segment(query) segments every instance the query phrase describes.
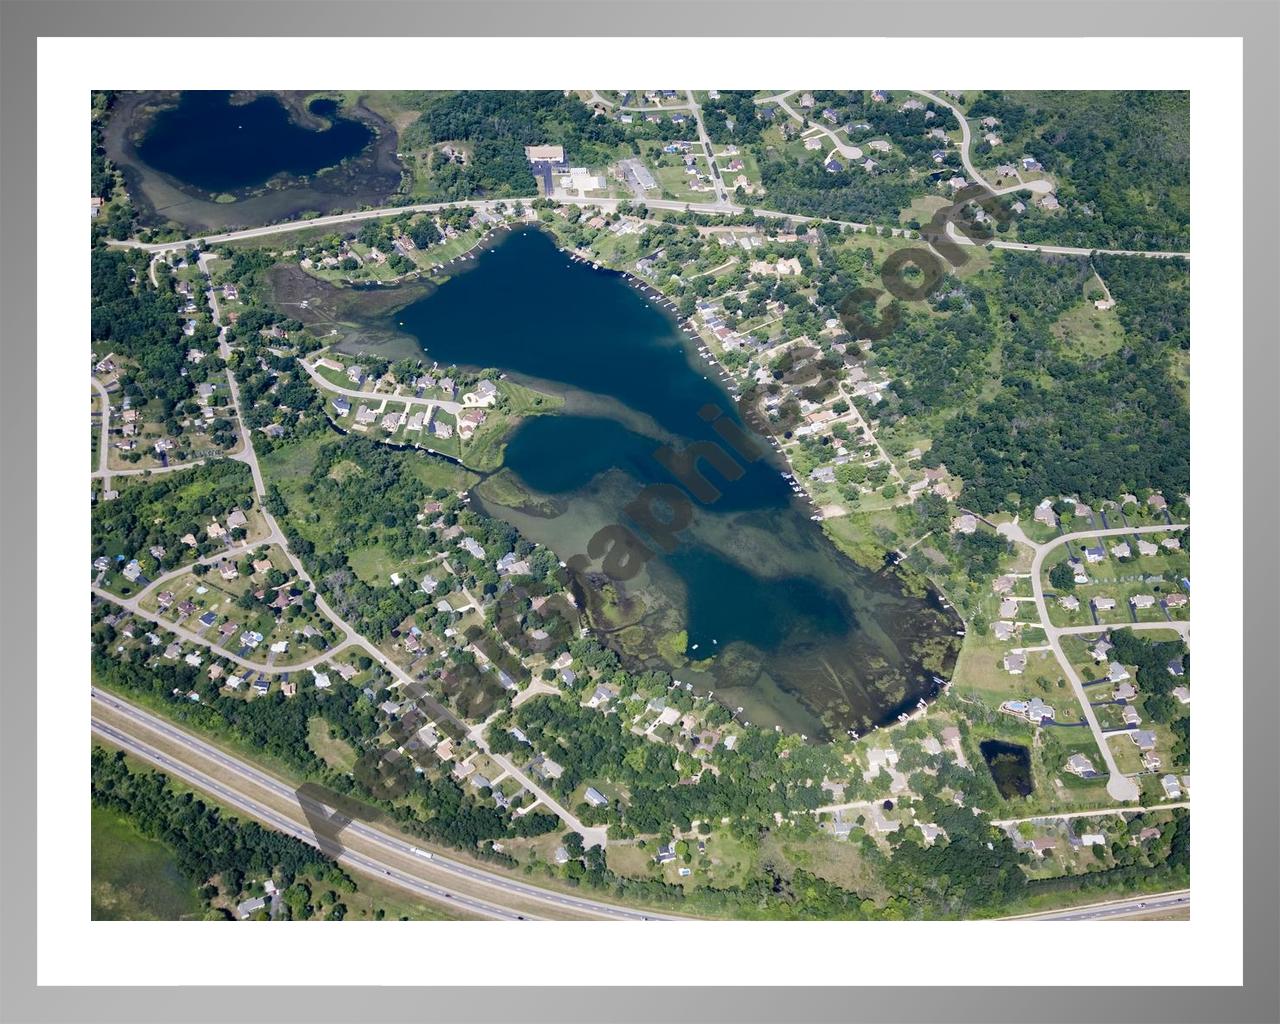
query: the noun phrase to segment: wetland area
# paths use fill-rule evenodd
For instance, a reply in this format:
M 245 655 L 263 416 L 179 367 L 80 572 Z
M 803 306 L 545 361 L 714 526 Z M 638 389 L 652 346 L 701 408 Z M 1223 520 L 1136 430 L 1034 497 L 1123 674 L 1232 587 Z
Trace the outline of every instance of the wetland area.
M 295 218 L 307 213 L 326 214 L 381 202 L 399 188 L 403 171 L 396 156 L 396 130 L 361 102 L 343 103 L 329 94 L 186 91 L 118 94 L 104 140 L 107 156 L 122 171 L 141 223 L 155 227 L 173 224 L 187 232 L 219 231 Z
M 416 353 L 445 366 L 499 369 L 512 380 L 565 399 L 560 413 L 521 420 L 507 441 L 502 468 L 472 491 L 481 507 L 554 551 L 571 568 L 595 630 L 634 665 L 664 669 L 758 725 L 781 727 L 816 739 L 886 723 L 938 692 L 937 676 L 949 676 L 957 650 L 959 621 L 921 579 L 894 565 L 866 569 L 837 550 L 785 477 L 786 462 L 746 426 L 730 396 L 677 322 L 628 276 L 573 260 L 539 229 L 524 229 L 502 236 L 439 286 L 417 282 L 399 295 L 387 287 L 370 293 L 308 285 L 291 272 L 278 280 L 277 299 L 309 293 L 316 317 L 325 309 L 348 330 L 342 348 L 393 357 Z M 622 535 L 641 540 L 633 570 L 606 572 L 604 559 L 618 556 Z

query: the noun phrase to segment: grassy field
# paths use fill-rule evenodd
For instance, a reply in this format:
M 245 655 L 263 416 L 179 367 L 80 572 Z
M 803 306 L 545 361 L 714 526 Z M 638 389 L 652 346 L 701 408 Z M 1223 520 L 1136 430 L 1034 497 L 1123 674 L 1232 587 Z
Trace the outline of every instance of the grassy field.
M 1082 302 L 1063 313 L 1051 327 L 1051 332 L 1065 344 L 1065 351 L 1073 356 L 1095 358 L 1118 350 L 1124 342 L 1124 334 L 1114 310 L 1098 310 L 1090 302 Z
M 343 771 L 351 771 L 356 761 L 356 754 L 349 744 L 339 738 L 330 735 L 329 727 L 322 716 L 316 715 L 309 718 L 307 743 L 315 753 L 333 767 Z
M 93 806 L 91 812 L 91 874 L 92 882 L 91 915 L 93 920 L 131 921 L 136 920 L 196 920 L 203 916 L 194 885 L 179 870 L 170 849 L 163 843 L 146 837 L 126 818 L 109 809 Z

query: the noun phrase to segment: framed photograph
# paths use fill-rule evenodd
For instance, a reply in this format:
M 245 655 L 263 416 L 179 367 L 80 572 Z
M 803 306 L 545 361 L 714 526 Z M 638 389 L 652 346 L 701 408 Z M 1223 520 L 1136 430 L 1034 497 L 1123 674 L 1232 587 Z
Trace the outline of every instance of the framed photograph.
M 1066 25 L 1043 3 L 959 25 L 928 4 L 779 10 L 709 3 L 635 8 L 620 6 L 232 4 L 193 7 L 4 4 L 5 366 L 6 643 L 16 683 L 5 694 L 7 1020 L 198 1020 L 366 1018 L 453 1020 L 1057 1020 L 1084 998 L 1098 1020 L 1267 1020 L 1276 1012 L 1275 692 L 1264 657 L 1275 609 L 1275 349 L 1257 321 L 1275 280 L 1275 134 L 1256 130 L 1276 83 L 1274 5 L 1183 6 L 1157 36 L 1143 4 L 1109 4 L 1106 25 Z

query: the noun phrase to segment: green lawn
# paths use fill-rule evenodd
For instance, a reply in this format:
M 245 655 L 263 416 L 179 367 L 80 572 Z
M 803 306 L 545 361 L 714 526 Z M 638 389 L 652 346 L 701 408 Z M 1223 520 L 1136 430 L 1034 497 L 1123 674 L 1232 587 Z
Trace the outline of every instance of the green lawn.
M 93 806 L 91 810 L 91 916 L 93 920 L 197 920 L 203 916 L 194 885 L 178 868 L 172 852 L 164 843 L 146 837 L 125 817 L 107 808 Z
M 1118 350 L 1124 342 L 1124 333 L 1114 309 L 1105 311 L 1096 309 L 1092 303 L 1083 301 L 1062 314 L 1051 326 L 1051 331 L 1065 344 L 1067 352 L 1078 357 L 1095 358 Z

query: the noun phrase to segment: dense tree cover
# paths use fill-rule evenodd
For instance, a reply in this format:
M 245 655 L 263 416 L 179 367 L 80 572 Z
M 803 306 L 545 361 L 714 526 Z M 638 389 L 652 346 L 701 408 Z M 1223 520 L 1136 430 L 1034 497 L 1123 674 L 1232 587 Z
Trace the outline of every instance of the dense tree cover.
M 859 166 L 846 167 L 835 173 L 826 170 L 821 160 L 775 151 L 762 152 L 759 165 L 770 208 L 810 216 L 860 222 L 895 222 L 900 210 L 910 205 L 919 189 L 913 189 L 904 175 L 885 173 L 868 174 Z
M 1054 589 L 1059 592 L 1068 593 L 1075 589 L 1075 572 L 1069 564 L 1065 561 L 1053 566 L 1048 575 L 1049 582 Z
M 170 569 L 197 556 L 209 555 L 223 549 L 222 541 L 207 538 L 206 529 L 214 518 L 222 521 L 235 507 L 247 512 L 254 505 L 251 473 L 245 464 L 230 460 L 217 460 L 172 473 L 138 479 L 120 488 L 118 499 L 94 504 L 92 512 L 92 553 L 125 556 L 125 560 L 146 554 L 154 544 L 166 548 L 163 558 L 157 560 L 161 569 Z M 182 543 L 180 539 L 190 532 L 199 541 L 194 549 Z
M 1117 303 L 1115 310 L 1127 337 L 1142 341 L 1152 352 L 1173 349 L 1190 350 L 1189 289 L 1190 285 L 1188 265 L 1182 260 L 1141 259 L 1096 253 L 1091 260 Z
M 574 164 L 597 165 L 613 159 L 615 147 L 630 140 L 622 125 L 610 119 L 593 115 L 592 109 L 575 96 L 559 91 L 466 90 L 444 94 L 415 94 L 414 103 L 422 115 L 404 131 L 402 138 L 405 148 L 420 148 L 446 142 L 470 142 L 471 158 L 465 163 L 439 160 L 432 166 L 428 186 L 428 198 L 442 200 L 464 199 L 473 196 L 506 196 L 531 195 L 535 190 L 534 179 L 523 147 L 540 144 L 563 144 L 567 161 Z
M 718 772 L 702 771 L 696 783 L 677 784 L 701 769 L 696 760 L 671 744 L 658 744 L 630 732 L 622 715 L 605 715 L 580 705 L 576 699 L 545 697 L 524 703 L 514 713 L 514 719 L 535 747 L 562 765 L 565 773 L 550 785 L 564 798 L 588 780 L 607 780 L 630 793 L 626 806 L 619 801 L 598 813 L 599 820 L 620 823 L 625 832 L 653 834 L 674 826 L 688 830 L 694 820 L 718 821 L 725 816 L 761 825 L 771 820 L 774 814 L 821 806 L 824 797 L 819 785 L 826 768 L 836 771 L 836 759 L 829 748 L 807 746 L 794 737 L 748 731 L 734 751 L 718 749 L 714 757 Z M 611 669 L 609 678 L 631 690 L 638 682 L 622 669 Z M 675 707 L 679 696 L 672 691 L 668 698 Z
M 94 803 L 125 815 L 145 835 L 164 842 L 174 853 L 179 869 L 199 886 L 219 875 L 223 886 L 233 897 L 241 892 L 246 879 L 276 876 L 286 888 L 300 872 L 313 873 L 347 891 L 354 891 L 355 883 L 328 857 L 300 840 L 262 827 L 256 822 L 228 817 L 190 792 L 178 793 L 171 787 L 167 776 L 159 772 L 131 771 L 122 751 L 110 752 L 95 745 L 91 755 L 91 795 Z
M 982 512 L 1033 505 L 1046 495 L 1078 494 L 1086 501 L 1104 500 L 1125 492 L 1157 489 L 1173 496 L 1189 492 L 1189 408 L 1169 366 L 1168 348 L 1182 339 L 1176 307 L 1179 289 L 1172 284 L 1158 293 L 1161 327 L 1137 328 L 1120 349 L 1087 359 L 1069 356 L 1050 328 L 1055 319 L 1081 299 L 1080 287 L 1089 270 L 1083 261 L 1002 252 L 995 257 L 999 286 L 987 294 L 996 312 L 990 323 L 1000 346 L 999 388 L 993 396 L 966 406 L 941 426 L 925 464 L 946 466 L 964 479 L 963 502 Z M 1187 273 L 1185 265 L 1168 263 L 1160 271 L 1119 272 L 1136 306 L 1157 274 L 1174 280 Z M 909 397 L 918 380 L 937 372 L 936 364 L 923 358 L 904 389 Z
M 1036 92 L 1032 93 L 992 92 L 979 95 L 967 110 L 970 118 L 993 116 L 1001 119 L 1000 134 L 1011 147 L 1020 141 L 1056 180 L 1061 209 L 1050 213 L 1033 206 L 1017 225 L 1022 240 L 1094 248 L 1180 251 L 1189 248 L 1190 146 L 1189 93 L 1182 91 Z
M 895 304 L 903 322 L 875 346 L 876 361 L 897 378 L 894 388 L 903 415 L 917 415 L 951 405 L 957 405 L 977 394 L 990 378 L 989 356 L 996 340 L 985 292 L 979 285 L 962 285 L 953 280 L 943 283 L 932 297 L 927 310 L 914 311 L 908 304 Z
M 99 248 L 91 252 L 91 339 L 134 361 L 137 367 L 135 378 L 142 391 L 162 401 L 166 416 L 193 393 L 195 378 L 184 372 L 187 348 L 177 313 L 179 304 L 166 275 L 162 289 L 151 288 L 147 282 L 148 253 L 136 251 Z
M 935 182 L 939 174 L 951 175 L 958 160 L 953 150 L 939 169 L 930 156 L 940 143 L 927 135 L 930 128 L 953 129 L 957 126 L 948 108 L 925 102 L 920 109 L 901 111 L 899 103 L 875 104 L 865 92 L 815 91 L 815 112 L 832 108 L 837 114 L 836 124 L 827 124 L 833 131 L 846 125 L 870 125 L 848 133 L 851 144 L 859 145 L 875 138 L 889 138 L 895 148 L 887 154 L 862 148 L 875 160 L 876 168 L 870 173 L 857 163 L 838 156 L 842 169 L 832 174 L 814 154 L 794 155 L 758 143 L 753 149 L 758 161 L 770 209 L 859 222 L 898 223 L 899 213 L 918 196 L 935 192 Z M 801 130 L 782 113 L 777 116 L 786 136 Z
M 717 99 L 708 98 L 702 106 L 703 123 L 709 137 L 716 143 L 742 145 L 759 141 L 763 130 L 767 123 L 760 115 L 760 110 L 754 102 L 754 93 L 750 91 L 722 91 Z
M 133 232 L 134 212 L 119 172 L 107 158 L 105 142 L 105 129 L 118 95 L 113 90 L 96 91 L 92 93 L 90 165 L 90 195 L 103 200 L 103 206 L 93 224 L 93 238 L 126 238 Z

